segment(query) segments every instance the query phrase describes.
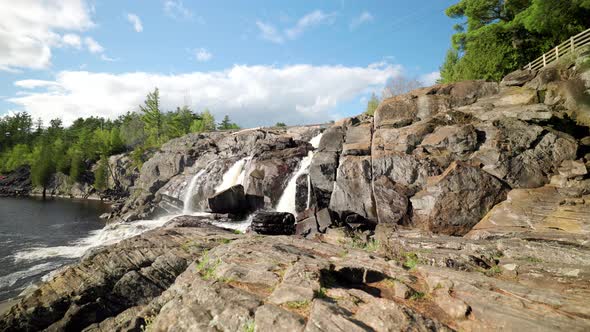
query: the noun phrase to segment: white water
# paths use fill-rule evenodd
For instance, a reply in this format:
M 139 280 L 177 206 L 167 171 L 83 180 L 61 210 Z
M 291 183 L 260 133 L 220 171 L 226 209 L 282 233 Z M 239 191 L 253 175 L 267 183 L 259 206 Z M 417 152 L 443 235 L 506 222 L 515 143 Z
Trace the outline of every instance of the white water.
M 205 173 L 206 169 L 206 167 L 195 174 L 192 178 L 189 184 L 186 188 L 184 193 L 183 202 L 183 214 L 190 214 L 192 210 L 192 194 L 199 178 Z
M 247 163 L 253 157 L 246 157 L 239 160 L 232 165 L 225 173 L 222 178 L 222 182 L 216 188 L 216 193 L 218 193 L 229 188 L 238 184 L 243 184 Z
M 309 197 L 309 185 L 310 181 L 308 172 L 315 151 L 309 151 L 307 156 L 304 157 L 301 161 L 299 167 L 296 172 L 292 175 L 275 209 L 276 211 L 281 212 L 288 212 L 296 215 L 296 186 L 297 178 L 303 174 L 308 174 L 308 200 L 307 205 L 309 206 L 310 202 Z M 313 147 L 317 149 L 322 136 L 322 132 L 310 140 Z
M 81 239 L 67 246 L 43 247 L 38 247 L 15 253 L 15 262 L 26 261 L 33 261 L 56 257 L 73 258 L 82 257 L 87 250 L 98 247 L 116 243 L 123 240 L 161 226 L 178 215 L 173 215 L 151 220 L 140 220 L 132 222 L 125 222 L 110 224 L 99 230 L 91 232 L 89 236 Z

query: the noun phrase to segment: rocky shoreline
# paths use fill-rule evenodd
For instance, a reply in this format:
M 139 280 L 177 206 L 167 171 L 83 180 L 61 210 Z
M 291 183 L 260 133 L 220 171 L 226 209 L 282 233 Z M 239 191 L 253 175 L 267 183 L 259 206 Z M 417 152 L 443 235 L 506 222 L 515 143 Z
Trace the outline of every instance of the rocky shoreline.
M 164 226 L 86 254 L 79 263 L 64 268 L 11 308 L 0 320 L 0 330 L 171 331 L 271 331 L 279 327 L 291 331 L 461 331 L 497 330 L 584 331 L 590 327 L 590 312 L 587 299 L 590 294 L 590 129 L 585 121 L 589 112 L 590 70 L 561 63 L 538 72 L 520 71 L 507 76 L 501 83 L 474 81 L 432 86 L 384 100 L 372 116 L 360 115 L 330 125 L 187 135 L 164 144 L 140 169 L 130 172 L 122 162 L 118 173 L 130 195 L 108 215 L 111 223 L 127 223 L 160 215 L 210 211 L 207 216 L 179 216 Z M 213 225 L 231 225 L 252 212 L 250 231 L 244 234 Z M 296 186 L 286 211 L 273 212 L 290 184 Z M 320 138 L 317 146 L 309 143 L 313 137 Z

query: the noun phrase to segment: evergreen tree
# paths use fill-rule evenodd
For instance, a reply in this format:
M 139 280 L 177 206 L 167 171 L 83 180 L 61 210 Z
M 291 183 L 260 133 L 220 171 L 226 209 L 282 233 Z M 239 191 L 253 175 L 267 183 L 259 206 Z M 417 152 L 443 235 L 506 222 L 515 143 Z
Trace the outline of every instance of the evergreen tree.
M 143 105 L 138 106 L 143 114 L 142 118 L 145 127 L 149 134 L 152 145 L 158 146 L 163 143 L 164 117 L 163 113 L 160 109 L 160 102 L 159 91 L 157 87 L 153 92 L 149 92 Z

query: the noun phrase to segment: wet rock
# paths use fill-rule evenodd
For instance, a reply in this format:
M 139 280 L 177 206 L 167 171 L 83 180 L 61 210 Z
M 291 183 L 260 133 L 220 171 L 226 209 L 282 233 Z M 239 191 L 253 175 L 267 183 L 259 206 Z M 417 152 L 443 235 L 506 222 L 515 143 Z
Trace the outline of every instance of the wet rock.
M 30 176 L 30 166 L 21 166 L 12 172 L 6 175 L 0 176 L 0 196 L 24 196 L 28 195 L 30 191 L 32 186 Z
M 296 188 L 295 205 L 297 214 L 302 212 L 311 206 L 315 204 L 313 197 L 308 197 L 311 191 L 309 187 L 310 183 L 310 179 L 308 174 L 301 174 L 296 180 Z
M 241 185 L 237 185 L 232 187 L 218 193 L 208 199 L 210 209 L 214 213 L 229 213 L 239 215 L 245 214 L 248 210 L 248 206 L 244 192 L 244 187 Z
M 288 235 L 295 234 L 295 218 L 291 213 L 281 212 L 259 211 L 252 218 L 252 222 L 250 227 L 252 231 L 259 234 L 272 235 Z
M 462 235 L 466 233 L 496 204 L 505 199 L 507 189 L 502 182 L 478 168 L 461 162 L 453 162 L 445 172 L 431 181 L 423 190 L 411 198 L 413 210 L 413 223 L 419 227 L 437 233 L 453 235 Z

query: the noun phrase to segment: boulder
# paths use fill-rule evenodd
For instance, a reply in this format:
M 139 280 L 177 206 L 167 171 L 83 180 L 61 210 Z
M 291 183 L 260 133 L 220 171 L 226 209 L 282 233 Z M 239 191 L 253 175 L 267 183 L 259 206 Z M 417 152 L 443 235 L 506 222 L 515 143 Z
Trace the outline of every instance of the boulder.
M 373 183 L 373 190 L 375 201 L 377 215 L 379 224 L 390 224 L 394 225 L 407 223 L 407 221 L 409 210 L 409 200 L 407 195 L 409 190 L 403 186 L 395 183 L 385 176 L 379 176 Z
M 214 213 L 229 213 L 239 215 L 245 215 L 248 211 L 248 205 L 244 191 L 244 187 L 241 185 L 237 185 L 232 187 L 218 193 L 208 199 L 209 206 L 210 210 Z
M 316 202 L 318 208 L 324 208 L 329 206 L 330 200 L 333 190 L 336 178 L 339 161 L 339 156 L 337 152 L 320 152 L 315 153 L 312 159 L 309 170 L 313 192 Z
M 502 80 L 500 84 L 503 86 L 522 86 L 526 83 L 532 80 L 536 77 L 537 73 L 536 71 L 526 70 L 517 70 L 505 76 Z
M 332 126 L 325 130 L 320 140 L 318 148 L 318 152 L 338 152 L 338 153 L 342 150 L 342 146 L 344 141 L 344 129 L 340 126 Z
M 478 168 L 462 162 L 453 162 L 444 173 L 430 180 L 426 187 L 411 198 L 413 210 L 412 222 L 417 226 L 423 229 L 437 233 L 452 235 L 462 235 L 468 232 L 492 207 L 506 198 L 507 189 L 501 181 Z
M 255 233 L 267 235 L 290 235 L 295 234 L 295 217 L 290 213 L 282 212 L 258 211 L 252 218 L 250 229 Z
M 310 179 L 308 174 L 304 173 L 299 176 L 296 180 L 296 189 L 295 202 L 296 212 L 300 213 L 308 208 L 308 201 L 310 206 L 312 206 L 314 202 L 313 201 L 313 194 L 312 197 L 308 197 L 311 192 L 309 187 Z
M 342 148 L 342 155 L 355 155 L 359 156 L 366 155 L 370 155 L 371 150 L 372 128 L 372 123 L 365 123 L 360 125 L 348 128 L 346 132 L 345 142 Z
M 360 216 L 373 223 L 377 223 L 377 217 L 372 195 L 372 183 L 371 156 L 345 156 L 340 159 L 340 164 L 338 168 L 336 180 L 330 201 L 329 209 L 338 214 L 340 221 L 344 221 L 348 215 L 355 214 Z

